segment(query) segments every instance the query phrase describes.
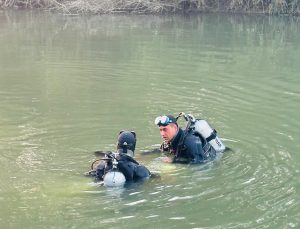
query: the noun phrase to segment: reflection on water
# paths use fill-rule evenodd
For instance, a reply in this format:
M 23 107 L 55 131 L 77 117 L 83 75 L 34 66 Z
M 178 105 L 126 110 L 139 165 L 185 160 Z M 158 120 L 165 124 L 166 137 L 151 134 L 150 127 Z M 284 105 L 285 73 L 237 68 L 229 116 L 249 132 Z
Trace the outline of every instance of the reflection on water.
M 121 228 L 297 228 L 300 224 L 299 167 L 300 159 L 297 153 L 300 123 L 298 118 L 300 98 L 299 80 L 300 42 L 298 19 L 254 16 L 204 15 L 187 17 L 177 16 L 116 16 L 70 17 L 40 12 L 0 12 L 0 179 L 0 204 L 0 224 L 8 228 L 97 228 L 102 227 Z M 169 113 L 175 114 L 184 111 L 206 119 L 217 129 L 225 144 L 232 149 L 213 162 L 205 165 L 195 166 L 164 164 L 159 159 L 159 154 L 145 154 L 139 153 L 158 146 L 160 141 L 159 133 L 153 122 L 157 115 Z M 141 184 L 132 184 L 120 189 L 108 189 L 83 176 L 94 159 L 94 150 L 115 150 L 117 134 L 122 129 L 135 130 L 137 134 L 137 160 L 151 169 L 157 176 Z

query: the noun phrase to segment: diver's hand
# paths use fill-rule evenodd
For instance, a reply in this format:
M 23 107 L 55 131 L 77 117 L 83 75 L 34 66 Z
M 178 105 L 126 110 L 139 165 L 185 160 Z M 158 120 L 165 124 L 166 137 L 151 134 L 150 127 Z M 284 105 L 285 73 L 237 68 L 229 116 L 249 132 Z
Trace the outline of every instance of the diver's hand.
M 170 157 L 161 157 L 161 160 L 166 163 L 172 163 L 174 159 Z
M 164 141 L 161 145 L 160 148 L 160 150 L 166 152 L 170 151 L 170 143 Z

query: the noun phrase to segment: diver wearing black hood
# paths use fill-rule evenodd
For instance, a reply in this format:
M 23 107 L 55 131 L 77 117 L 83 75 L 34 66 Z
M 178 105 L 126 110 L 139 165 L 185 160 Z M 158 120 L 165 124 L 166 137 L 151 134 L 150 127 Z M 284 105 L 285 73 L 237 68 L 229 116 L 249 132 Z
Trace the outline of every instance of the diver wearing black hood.
M 133 131 L 125 131 L 123 130 L 119 132 L 119 134 L 117 144 L 117 153 L 123 153 L 128 155 L 132 157 L 134 157 L 134 153 L 136 144 L 136 133 Z
M 118 137 L 117 148 L 117 152 L 115 153 L 110 152 L 103 155 L 104 157 L 94 162 L 91 167 L 92 170 L 87 174 L 94 177 L 97 181 L 102 181 L 106 173 L 113 170 L 113 160 L 117 161 L 116 167 L 119 172 L 123 173 L 127 181 L 135 181 L 144 179 L 149 178 L 151 174 L 149 170 L 145 166 L 141 165 L 135 160 L 133 159 L 136 143 L 136 136 L 135 132 L 131 131 L 120 131 Z

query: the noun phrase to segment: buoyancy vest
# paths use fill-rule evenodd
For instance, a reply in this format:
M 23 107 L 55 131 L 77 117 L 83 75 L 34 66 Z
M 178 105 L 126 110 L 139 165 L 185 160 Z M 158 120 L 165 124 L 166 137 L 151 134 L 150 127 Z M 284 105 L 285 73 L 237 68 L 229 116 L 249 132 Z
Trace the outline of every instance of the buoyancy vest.
M 207 141 L 203 136 L 198 133 L 193 130 L 195 129 L 191 129 L 187 130 L 184 130 L 178 146 L 178 156 L 185 148 L 189 148 L 192 152 L 194 157 L 194 161 L 191 161 L 196 163 L 200 162 L 203 162 L 214 159 L 216 155 L 216 151 Z M 191 144 L 191 141 L 195 143 L 194 147 Z M 197 145 L 198 145 L 201 144 L 201 149 L 199 149 Z M 196 151 L 199 155 L 199 157 L 197 160 L 198 155 L 195 155 Z M 189 147 L 190 144 L 192 147 Z
M 144 166 L 140 164 L 135 160 L 131 157 L 125 154 L 121 153 L 118 153 L 116 157 L 117 163 L 117 170 L 125 175 L 126 181 L 133 181 L 145 178 L 150 177 L 151 174 L 149 170 Z M 90 173 L 90 175 L 94 176 L 96 179 L 101 181 L 107 173 L 113 170 L 113 165 L 112 160 L 102 159 L 95 161 L 99 161 L 97 165 L 97 166 L 94 167 Z M 108 153 L 107 155 L 107 159 L 111 158 L 111 157 Z

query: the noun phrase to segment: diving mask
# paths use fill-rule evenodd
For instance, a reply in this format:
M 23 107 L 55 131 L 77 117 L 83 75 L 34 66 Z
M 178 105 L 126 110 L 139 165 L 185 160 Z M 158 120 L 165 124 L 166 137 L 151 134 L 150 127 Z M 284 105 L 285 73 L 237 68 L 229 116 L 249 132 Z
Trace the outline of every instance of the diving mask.
M 155 120 L 155 124 L 159 126 L 166 126 L 170 124 L 171 123 L 175 123 L 176 125 L 176 120 L 173 116 L 169 115 L 164 115 L 162 116 L 158 116 Z

